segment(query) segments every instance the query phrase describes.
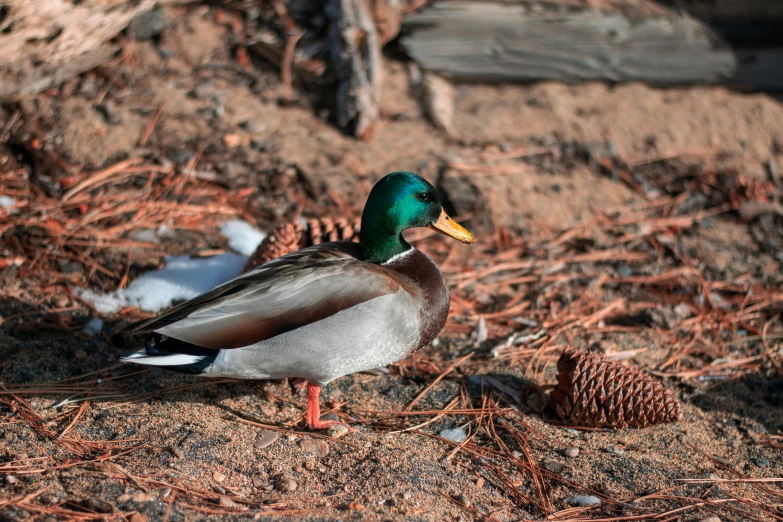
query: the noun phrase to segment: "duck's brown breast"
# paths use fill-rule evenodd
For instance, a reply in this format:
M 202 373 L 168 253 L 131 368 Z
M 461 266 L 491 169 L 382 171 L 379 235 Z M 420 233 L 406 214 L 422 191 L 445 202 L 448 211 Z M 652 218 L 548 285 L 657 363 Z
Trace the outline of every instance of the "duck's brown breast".
M 429 257 L 414 248 L 410 254 L 405 254 L 383 266 L 398 273 L 413 286 L 412 291 L 422 298 L 423 305 L 420 309 L 420 338 L 417 349 L 431 342 L 443 328 L 447 319 L 450 302 L 449 292 L 445 279 L 438 267 Z

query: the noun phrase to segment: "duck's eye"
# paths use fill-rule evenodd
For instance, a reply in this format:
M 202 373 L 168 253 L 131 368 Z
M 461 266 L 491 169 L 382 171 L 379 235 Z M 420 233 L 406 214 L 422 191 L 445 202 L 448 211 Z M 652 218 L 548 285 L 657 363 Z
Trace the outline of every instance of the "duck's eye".
M 429 202 L 430 200 L 429 194 L 425 192 L 426 193 L 419 193 L 417 196 L 420 201 L 425 202 Z

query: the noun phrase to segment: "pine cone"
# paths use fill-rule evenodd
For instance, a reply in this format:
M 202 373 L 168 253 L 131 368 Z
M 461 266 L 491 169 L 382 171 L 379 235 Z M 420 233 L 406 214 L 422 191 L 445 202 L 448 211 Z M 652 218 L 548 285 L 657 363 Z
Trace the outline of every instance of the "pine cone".
M 245 267 L 245 272 L 272 260 L 305 247 L 333 241 L 358 241 L 360 225 L 359 219 L 349 221 L 343 218 L 334 219 L 328 218 L 306 220 L 306 225 L 299 221 L 283 223 L 277 226 L 261 243 L 250 257 Z
M 578 353 L 566 348 L 558 362 L 558 384 L 550 396 L 550 407 L 559 418 L 568 423 L 581 426 L 618 428 L 633 427 L 644 427 L 654 424 L 674 422 L 680 419 L 682 412 L 681 406 L 669 390 L 637 368 L 623 365 L 594 354 Z

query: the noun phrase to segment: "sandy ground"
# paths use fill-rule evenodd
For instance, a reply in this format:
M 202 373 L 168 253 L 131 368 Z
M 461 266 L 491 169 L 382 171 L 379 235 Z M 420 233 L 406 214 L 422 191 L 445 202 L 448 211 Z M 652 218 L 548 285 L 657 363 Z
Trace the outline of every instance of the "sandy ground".
M 782 361 L 779 340 L 768 340 L 769 356 L 753 332 L 781 333 L 781 216 L 741 221 L 733 206 L 706 216 L 735 197 L 746 198 L 755 179 L 768 201 L 780 201 L 779 185 L 767 180 L 769 164 L 783 170 L 783 104 L 771 95 L 738 93 L 719 88 L 651 89 L 642 85 L 457 86 L 454 136 L 445 136 L 427 121 L 409 87 L 406 65 L 387 56 L 381 120 L 371 142 L 358 142 L 339 133 L 303 93 L 293 106 L 280 106 L 277 72 L 263 65 L 251 75 L 236 73 L 227 45 L 227 30 L 208 8 L 169 9 L 169 26 L 157 43 L 137 42 L 130 61 L 111 65 L 67 83 L 61 91 L 21 99 L 22 111 L 33 116 L 66 163 L 91 172 L 132 157 L 184 164 L 198 156 L 198 170 L 213 183 L 232 190 L 253 189 L 238 205 L 263 228 L 300 210 L 307 216 L 359 211 L 373 182 L 388 171 L 413 169 L 439 182 L 455 211 L 469 215 L 482 241 L 474 250 L 432 239 L 418 243 L 441 262 L 455 295 L 450 323 L 435 345 L 425 348 L 416 365 L 406 360 L 385 373 L 348 375 L 328 386 L 323 402 L 360 429 L 341 438 L 317 439 L 302 428 L 304 397 L 293 395 L 285 383 L 220 383 L 114 365 L 137 345 L 117 334 L 139 311 L 110 318 L 96 337 L 80 331 L 93 312 L 63 289 L 43 303 L 35 296 L 47 287 L 39 276 L 22 277 L 16 267 L 2 269 L 3 295 L 0 301 L 0 398 L 0 519 L 49 520 L 75 516 L 159 520 L 235 519 L 261 515 L 318 520 L 541 520 L 558 511 L 558 520 L 636 516 L 638 520 L 693 504 L 661 520 L 780 520 L 783 495 L 777 483 L 718 483 L 714 480 L 783 477 L 783 381 L 770 361 Z M 653 372 L 681 399 L 685 412 L 682 422 L 641 430 L 577 430 L 552 423 L 529 386 L 555 383 L 555 359 L 565 345 L 612 355 Z M 135 256 L 129 276 L 154 265 L 165 254 L 226 247 L 215 229 L 210 233 L 178 232 L 177 238 Z M 536 268 L 508 276 L 534 275 L 533 282 L 508 283 L 508 277 L 489 277 L 464 283 L 467 274 L 507 261 L 532 261 Z M 476 347 L 471 337 L 479 315 L 502 312 L 517 296 L 530 303 L 517 319 L 489 320 L 489 337 Z M 545 343 L 524 344 L 495 359 L 489 350 L 532 323 L 548 329 Z M 619 298 L 629 312 L 559 331 L 565 318 L 594 314 Z M 437 437 L 443 429 L 463 427 L 474 437 L 463 448 Z M 657 276 L 684 267 L 699 273 L 659 285 L 632 278 Z M 566 498 L 599 494 L 601 507 L 572 507 Z M 145 147 L 136 145 L 162 103 L 163 113 Z M 247 422 L 270 425 L 278 437 L 267 447 L 257 441 L 262 428 Z M 744 300 L 765 291 L 773 296 L 748 314 Z M 96 286 L 87 269 L 75 274 L 75 285 Z M 609 251 L 605 260 L 572 260 L 573 255 Z M 473 351 L 473 355 L 430 388 L 436 376 Z M 58 325 L 49 310 L 64 307 L 71 319 Z M 505 251 L 494 243 L 504 230 L 515 240 Z M 53 382 L 82 376 L 68 389 L 52 390 Z M 483 407 L 486 414 L 454 414 L 444 410 Z M 118 395 L 82 401 L 86 389 Z M 2 152 L 24 166 L 24 156 L 8 146 Z M 476 384 L 478 376 L 491 376 L 504 387 Z M 411 416 L 400 413 L 424 391 Z M 68 446 L 68 440 L 92 441 L 94 446 Z M 704 287 L 718 295 L 705 305 Z M 26 404 L 44 420 L 31 422 Z M 565 448 L 579 448 L 577 457 L 565 457 Z M 694 215 L 692 222 L 659 221 Z M 705 479 L 707 483 L 683 484 L 678 479 Z M 18 500 L 35 493 L 26 510 Z

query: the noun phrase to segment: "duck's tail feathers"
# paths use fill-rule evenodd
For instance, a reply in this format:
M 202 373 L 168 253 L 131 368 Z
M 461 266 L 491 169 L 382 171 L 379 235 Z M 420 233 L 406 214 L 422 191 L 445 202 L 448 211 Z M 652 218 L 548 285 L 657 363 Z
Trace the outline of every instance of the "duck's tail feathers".
M 181 373 L 202 375 L 208 373 L 210 367 L 215 361 L 221 350 L 208 349 L 156 333 L 152 333 L 146 336 L 143 349 L 126 357 L 122 358 L 122 362 L 160 367 L 167 370 Z
M 200 355 L 196 355 L 177 353 L 150 355 L 145 348 L 133 354 L 122 358 L 122 362 L 140 364 L 145 365 L 167 367 L 172 366 L 183 366 L 195 364 L 202 362 L 208 356 Z

